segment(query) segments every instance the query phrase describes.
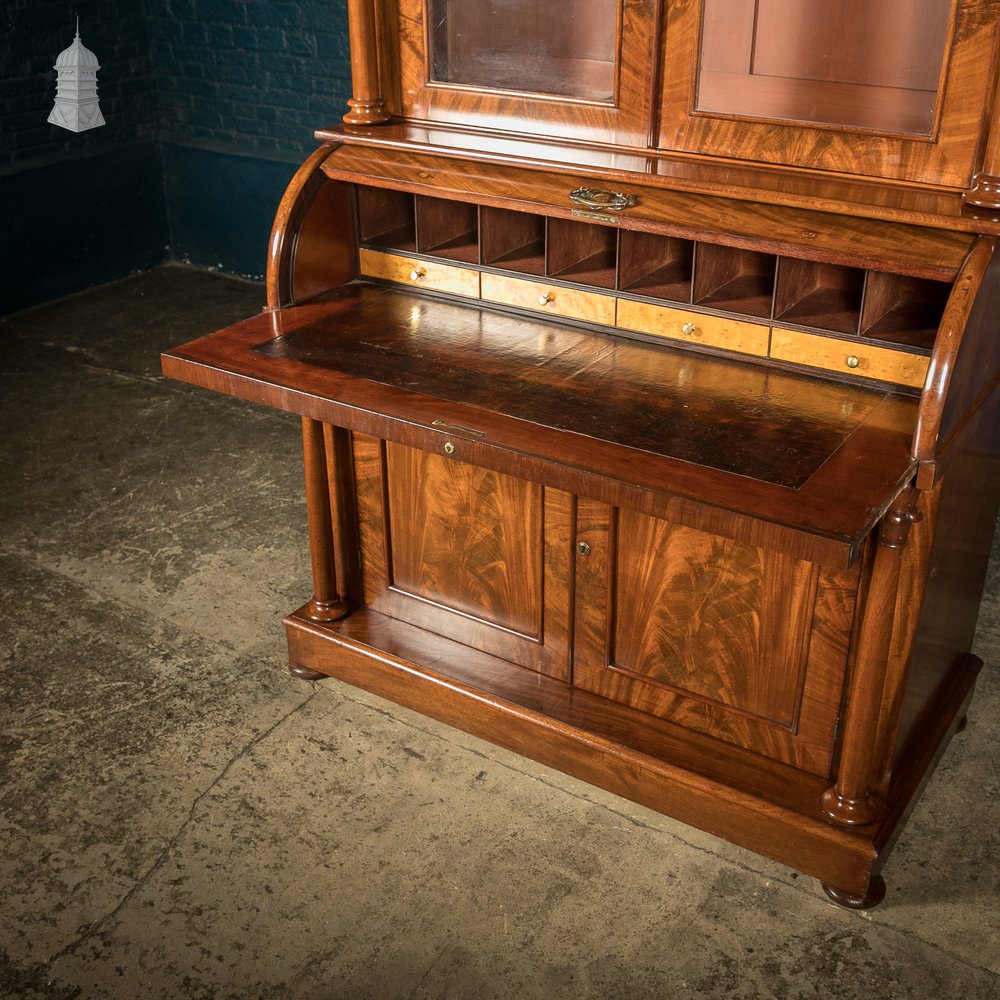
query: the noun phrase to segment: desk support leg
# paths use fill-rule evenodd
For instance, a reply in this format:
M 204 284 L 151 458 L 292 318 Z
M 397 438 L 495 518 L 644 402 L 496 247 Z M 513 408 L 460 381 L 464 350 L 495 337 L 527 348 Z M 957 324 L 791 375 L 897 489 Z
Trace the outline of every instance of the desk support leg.
M 327 458 L 327 449 L 322 422 L 303 417 L 303 442 L 308 529 L 313 585 L 313 595 L 305 610 L 308 617 L 315 622 L 332 622 L 345 617 L 350 611 L 347 601 L 339 594 L 334 546 L 333 511 L 331 500 Z M 304 679 L 315 680 L 326 676 L 317 672 L 293 665 L 290 669 L 293 674 Z
M 886 676 L 903 551 L 911 524 L 920 518 L 915 509 L 916 491 L 908 487 L 900 495 L 883 519 L 869 588 L 862 615 L 859 643 L 846 702 L 837 781 L 822 796 L 823 811 L 833 823 L 850 827 L 868 824 L 877 818 L 881 805 L 876 794 L 880 763 L 874 756 L 885 691 Z M 826 893 L 839 904 L 854 908 L 865 908 L 876 905 L 884 897 L 885 887 L 880 876 L 875 875 L 865 893 L 849 893 L 824 884 Z

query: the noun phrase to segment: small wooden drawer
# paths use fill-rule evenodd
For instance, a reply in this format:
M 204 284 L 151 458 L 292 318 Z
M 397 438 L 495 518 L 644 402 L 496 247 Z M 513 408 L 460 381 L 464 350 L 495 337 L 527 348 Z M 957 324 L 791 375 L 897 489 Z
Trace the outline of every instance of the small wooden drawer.
M 744 322 L 624 299 L 618 301 L 617 327 L 695 344 L 763 357 L 768 354 L 769 328 L 763 325 Z
M 482 299 L 579 320 L 607 325 L 615 325 L 615 300 L 613 296 L 567 288 L 538 281 L 532 281 L 485 273 L 482 276 Z
M 772 333 L 771 356 L 777 359 L 843 373 L 920 388 L 924 383 L 930 358 L 870 345 L 863 340 L 844 340 L 821 337 L 800 332 L 775 328 Z
M 479 298 L 479 272 L 472 269 L 399 255 L 374 251 L 362 248 L 359 252 L 360 272 L 363 276 L 397 282 L 406 285 Z

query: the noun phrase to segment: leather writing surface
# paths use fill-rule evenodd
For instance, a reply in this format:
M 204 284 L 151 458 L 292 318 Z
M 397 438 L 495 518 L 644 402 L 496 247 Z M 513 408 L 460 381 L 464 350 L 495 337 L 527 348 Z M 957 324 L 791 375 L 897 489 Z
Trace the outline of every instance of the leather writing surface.
M 451 303 L 432 302 L 386 290 L 354 309 L 336 311 L 255 348 L 260 353 L 508 415 L 524 420 L 793 489 L 800 488 L 885 396 L 885 391 L 841 385 L 723 359 L 704 356 Z

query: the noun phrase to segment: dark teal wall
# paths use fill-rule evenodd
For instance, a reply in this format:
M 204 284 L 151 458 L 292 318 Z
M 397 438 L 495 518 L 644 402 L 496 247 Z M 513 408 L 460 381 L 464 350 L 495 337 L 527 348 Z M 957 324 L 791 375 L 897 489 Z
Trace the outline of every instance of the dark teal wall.
M 166 258 L 168 237 L 158 141 L 159 117 L 143 9 L 135 0 L 7 0 L 0 8 L 0 264 L 0 314 L 153 266 Z M 55 95 L 54 59 L 74 39 L 71 12 L 79 15 L 81 40 L 100 58 L 99 95 L 106 126 L 76 134 L 46 123 Z
M 165 184 L 172 251 L 175 258 L 256 278 L 263 276 L 270 224 L 284 188 L 299 163 L 315 146 L 312 131 L 342 117 L 350 91 L 346 0 L 147 0 L 149 36 L 161 116 Z
M 173 259 L 256 278 L 263 275 L 269 229 L 279 198 L 296 167 L 315 145 L 312 130 L 340 119 L 350 90 L 345 0 L 76 0 L 7 0 L 0 13 L 0 249 L 0 314 L 37 303 Z M 100 58 L 99 93 L 107 125 L 78 135 L 45 123 L 55 92 L 54 57 L 73 40 L 70 12 L 79 13 L 81 38 Z

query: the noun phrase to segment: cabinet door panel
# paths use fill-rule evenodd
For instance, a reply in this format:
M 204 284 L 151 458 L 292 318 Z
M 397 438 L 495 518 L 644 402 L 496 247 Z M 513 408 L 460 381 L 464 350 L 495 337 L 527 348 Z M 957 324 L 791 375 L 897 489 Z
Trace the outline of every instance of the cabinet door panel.
M 357 435 L 354 444 L 365 602 L 374 609 L 551 676 L 568 677 L 569 564 L 570 560 L 572 505 L 569 495 L 489 470 L 472 467 L 447 457 Z
M 654 0 L 566 0 L 558 4 L 541 5 L 523 0 L 396 0 L 400 74 L 400 114 L 409 118 L 565 138 L 647 145 L 649 138 L 655 61 Z
M 828 772 L 853 615 L 857 573 L 833 573 L 807 562 L 636 513 L 581 501 L 578 514 L 578 536 L 590 546 L 590 553 L 577 559 L 577 623 L 574 683 L 580 687 L 822 775 Z
M 898 0 L 874 5 L 861 0 L 703 0 L 668 5 L 666 41 L 678 58 L 664 60 L 660 148 L 885 178 L 965 187 L 971 182 L 984 117 L 973 109 L 987 108 L 998 10 L 990 0 Z

